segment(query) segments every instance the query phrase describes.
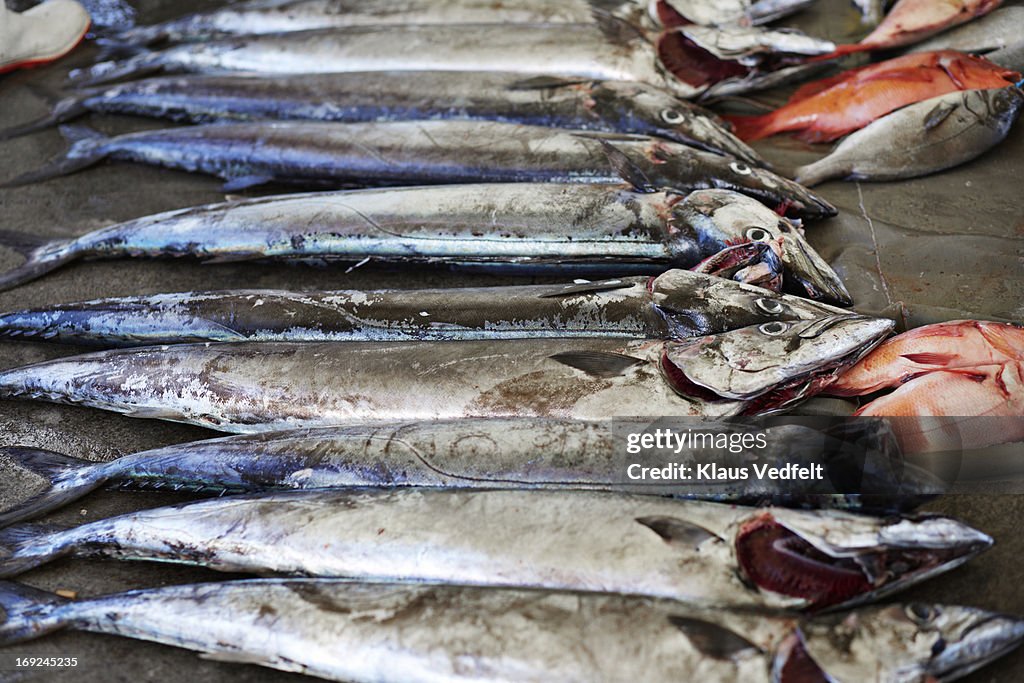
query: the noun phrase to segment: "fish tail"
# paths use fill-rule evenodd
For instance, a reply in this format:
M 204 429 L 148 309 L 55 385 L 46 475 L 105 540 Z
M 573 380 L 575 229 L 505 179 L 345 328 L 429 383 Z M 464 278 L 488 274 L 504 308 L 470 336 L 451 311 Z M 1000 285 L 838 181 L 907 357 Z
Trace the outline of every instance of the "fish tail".
M 69 611 L 61 608 L 70 603 L 66 598 L 18 583 L 0 582 L 0 610 L 3 614 L 3 620 L 0 624 L 0 647 L 33 639 L 63 628 L 71 623 Z
M 802 166 L 797 167 L 792 176 L 796 182 L 806 187 L 813 187 L 837 176 L 834 170 L 828 164 L 822 163 L 825 159 Z
M 68 241 L 47 242 L 23 233 L 0 230 L 0 248 L 7 248 L 20 253 L 27 258 L 21 265 L 5 272 L 0 272 L 0 291 L 6 291 L 38 278 L 77 258 L 78 254 Z
M 88 95 L 82 94 L 63 98 L 55 104 L 51 113 L 38 119 L 19 125 L 0 130 L 0 141 L 14 138 L 39 131 L 65 123 L 86 114 L 88 110 L 85 105 Z
M 140 77 L 158 72 L 163 69 L 158 52 L 150 52 L 119 60 L 111 60 L 99 62 L 88 68 L 71 70 L 67 81 L 75 86 L 90 86 L 104 84 L 123 79 Z
M 94 165 L 106 157 L 109 153 L 105 147 L 109 139 L 98 132 L 79 124 L 60 125 L 61 134 L 72 143 L 68 150 L 62 155 L 52 160 L 40 168 L 17 177 L 4 183 L 0 184 L 0 188 L 8 188 L 17 187 L 71 174 Z
M 0 512 L 0 527 L 4 527 L 43 515 L 85 495 L 105 482 L 107 478 L 102 472 L 102 464 L 45 450 L 22 447 L 0 448 L 0 458 L 5 458 L 17 466 L 45 479 L 47 485 L 42 491 L 8 509 Z
M 70 546 L 62 538 L 64 529 L 52 525 L 38 524 L 23 524 L 0 529 L 0 578 L 7 578 L 15 576 L 54 560 L 70 552 Z

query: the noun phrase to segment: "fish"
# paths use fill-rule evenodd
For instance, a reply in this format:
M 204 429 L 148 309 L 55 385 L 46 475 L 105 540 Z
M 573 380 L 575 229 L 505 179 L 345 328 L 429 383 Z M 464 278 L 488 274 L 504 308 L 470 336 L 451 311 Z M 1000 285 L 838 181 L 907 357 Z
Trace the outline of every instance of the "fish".
M 783 247 L 781 243 L 772 242 L 768 243 L 752 241 L 728 247 L 717 254 L 709 257 L 693 268 L 693 271 L 752 285 L 776 292 L 782 292 L 784 270 L 781 259 L 781 255 Z
M 954 51 L 939 51 L 901 56 L 886 61 L 847 71 L 833 77 L 810 83 L 797 90 L 785 105 L 765 115 L 727 117 L 742 140 L 750 141 L 785 132 L 797 132 L 796 138 L 812 143 L 832 141 L 861 128 L 880 117 L 908 105 L 952 92 L 965 90 L 1001 88 L 1019 80 L 1020 74 L 995 65 L 980 57 L 975 57 Z
M 42 168 L 5 183 L 10 188 L 80 171 L 108 158 L 208 174 L 227 179 L 226 190 L 237 190 L 274 182 L 321 187 L 352 185 L 425 185 L 490 182 L 541 182 L 618 183 L 627 174 L 644 190 L 667 189 L 682 191 L 710 188 L 733 189 L 762 200 L 774 207 L 784 204 L 790 213 L 808 218 L 836 215 L 834 206 L 790 180 L 737 159 L 646 136 L 577 131 L 495 122 L 439 120 L 429 121 L 366 123 L 339 123 L 298 121 L 225 123 L 136 132 L 108 138 L 86 128 L 65 126 L 60 129 L 75 139 L 68 151 Z
M 619 416 L 722 416 L 768 414 L 791 408 L 817 392 L 891 333 L 893 321 L 847 314 L 806 321 L 777 321 L 691 340 L 665 341 L 606 339 L 529 339 L 443 342 L 259 343 L 188 344 L 108 350 L 47 361 L 0 372 L 0 398 L 24 398 L 94 407 L 136 417 L 156 418 L 204 426 L 225 432 L 250 433 L 305 427 L 475 417 L 548 417 L 570 419 L 606 419 Z
M 353 123 L 444 118 L 504 122 L 572 129 L 644 134 L 735 157 L 749 164 L 768 165 L 753 149 L 732 135 L 725 123 L 711 112 L 642 83 L 547 77 L 525 78 L 519 74 L 458 72 L 359 72 L 354 73 L 297 75 L 287 79 L 257 75 L 197 75 L 153 78 L 79 91 L 57 102 L 50 116 L 0 132 L 2 140 L 71 121 L 90 112 L 139 115 L 192 123 L 206 123 L 230 120 L 315 120 Z
M 671 339 L 706 335 L 778 320 L 799 320 L 846 313 L 843 309 L 733 281 L 678 269 L 654 277 L 638 276 L 564 285 L 499 286 L 405 290 L 344 290 L 328 291 L 238 290 L 175 293 L 101 299 L 0 314 L 0 338 L 49 341 L 81 345 L 124 346 L 236 341 L 388 341 L 502 339 L 537 337 L 607 337 Z
M 138 511 L 61 530 L 29 524 L 0 530 L 0 577 L 11 577 L 69 555 L 177 562 L 230 572 L 589 591 L 662 597 L 698 605 L 816 611 L 856 605 L 885 596 L 960 565 L 993 545 L 990 537 L 950 516 L 877 518 L 834 510 L 818 511 L 752 507 L 593 491 L 422 489 L 372 489 L 348 491 L 299 491 L 226 497 Z
M 839 46 L 836 51 L 821 58 L 827 60 L 849 54 L 866 51 L 886 50 L 906 46 L 923 41 L 927 38 L 985 15 L 1001 6 L 1002 0 L 898 0 L 889 12 L 873 31 L 858 43 Z
M 0 276 L 0 288 L 7 289 L 28 282 L 67 263 L 84 258 L 191 257 L 214 263 L 259 260 L 375 261 L 402 264 L 434 264 L 502 270 L 565 272 L 568 268 L 585 274 L 661 273 L 672 267 L 690 267 L 738 242 L 782 242 L 781 258 L 790 290 L 839 306 L 853 303 L 841 279 L 801 235 L 798 223 L 781 217 L 754 199 L 727 190 L 699 190 L 684 196 L 670 192 L 636 192 L 621 184 L 507 183 L 382 189 L 287 195 L 228 202 L 162 213 L 110 226 L 70 240 L 35 243 L 25 236 L 0 235 L 0 239 L 26 253 L 27 261 Z M 738 170 L 754 174 L 755 170 L 732 161 Z
M 1024 6 L 1009 6 L 1000 8 L 981 18 L 959 27 L 942 33 L 935 37 L 912 46 L 907 51 L 914 52 L 947 49 L 957 50 L 974 54 L 983 54 L 1013 45 L 1021 40 L 1024 35 Z
M 1014 325 L 994 322 L 965 320 L 925 326 L 899 335 L 870 354 L 827 389 L 828 393 L 845 396 L 867 395 L 888 389 L 895 390 L 876 398 L 859 409 L 857 415 L 894 417 L 891 423 L 902 448 L 909 454 L 980 448 L 1024 440 L 1024 329 Z
M 1003 67 L 1017 71 L 1024 71 L 1024 39 L 1006 47 L 989 53 L 986 56 L 990 61 Z
M 400 4 L 389 0 L 293 0 L 284 2 L 242 2 L 212 10 L 195 13 L 157 24 L 131 28 L 105 36 L 101 44 L 119 46 L 144 46 L 159 43 L 192 42 L 227 36 L 281 34 L 310 30 L 339 29 L 366 26 L 513 24 L 591 24 L 604 14 L 647 28 L 650 22 L 643 0 L 571 0 L 555 3 L 538 0 L 503 0 L 499 4 L 489 0 L 404 0 Z
M 18 446 L 0 448 L 0 457 L 45 479 L 45 487 L 0 511 L 0 527 L 22 522 L 65 506 L 104 485 L 117 484 L 120 488 L 193 492 L 206 495 L 282 490 L 345 489 L 372 487 L 497 488 L 569 490 L 601 490 L 753 504 L 826 507 L 882 513 L 907 511 L 943 490 L 932 473 L 904 464 L 891 431 L 882 420 L 858 420 L 841 433 L 798 423 L 699 423 L 700 443 L 647 450 L 635 466 L 623 459 L 630 436 L 652 433 L 667 423 L 625 419 L 612 422 L 519 418 L 480 418 L 302 429 L 202 440 L 134 453 L 102 463 L 45 450 Z M 738 479 L 699 482 L 638 480 L 628 474 L 663 455 L 675 463 L 696 467 L 710 462 L 734 472 L 756 463 L 771 466 L 827 467 L 827 481 Z M 717 446 L 715 440 L 730 434 L 749 435 L 753 447 Z M 856 460 L 856 481 L 842 476 L 837 468 Z M 684 432 L 693 425 L 670 423 L 677 432 Z M 765 448 L 759 448 L 756 438 L 764 438 Z
M 832 178 L 883 181 L 917 177 L 961 165 L 982 155 L 1003 141 L 1020 115 L 1024 99 L 1024 92 L 1015 85 L 999 89 L 958 91 L 913 104 L 882 117 L 848 136 L 826 157 L 797 169 L 794 176 L 802 185 L 813 186 Z
M 912 677 L 917 680 L 952 681 L 1013 650 L 1024 638 L 1021 619 L 971 608 L 918 603 L 862 608 L 843 616 L 822 616 L 801 620 L 785 615 L 761 615 L 724 611 L 635 596 L 459 586 L 425 586 L 316 579 L 250 579 L 201 584 L 166 586 L 73 601 L 20 584 L 0 582 L 0 644 L 11 645 L 66 629 L 114 634 L 191 649 L 211 659 L 261 665 L 337 681 L 372 683 L 387 680 L 414 683 L 443 680 L 591 681 L 742 680 L 749 683 L 790 683 L 807 680 L 868 680 L 890 683 Z M 843 632 L 848 649 L 841 649 L 835 633 Z
M 258 72 L 266 75 L 394 71 L 472 71 L 517 73 L 520 77 L 547 76 L 642 82 L 688 100 L 700 91 L 675 76 L 658 57 L 666 51 L 653 42 L 651 37 L 630 24 L 605 15 L 598 24 L 535 25 L 531 24 L 420 25 L 385 25 L 261 35 L 249 35 L 172 46 L 162 50 L 149 50 L 125 58 L 105 61 L 69 72 L 70 83 L 91 85 L 157 73 L 207 73 Z
M 652 18 L 656 24 L 666 28 L 673 28 L 690 24 L 708 26 L 741 25 L 745 26 L 769 23 L 798 12 L 813 4 L 813 0 L 653 0 L 649 4 Z

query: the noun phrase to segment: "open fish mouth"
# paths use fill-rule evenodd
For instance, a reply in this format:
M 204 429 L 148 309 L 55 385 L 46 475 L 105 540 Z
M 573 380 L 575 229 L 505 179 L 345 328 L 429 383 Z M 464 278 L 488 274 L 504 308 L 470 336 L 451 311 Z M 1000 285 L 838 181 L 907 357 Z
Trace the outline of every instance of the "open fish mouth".
M 920 545 L 911 540 L 891 540 L 885 537 L 885 528 L 878 532 L 881 543 L 856 548 L 856 537 L 849 548 L 820 537 L 814 537 L 806 530 L 795 530 L 785 522 L 768 513 L 745 523 L 738 533 L 735 543 L 737 561 L 745 578 L 761 590 L 806 600 L 810 612 L 861 603 L 919 581 L 926 577 L 964 562 L 991 546 L 992 538 L 947 518 L 925 518 L 905 523 L 923 527 L 933 523 L 945 526 L 945 536 L 938 542 Z
M 776 321 L 691 340 L 667 343 L 659 363 L 665 378 L 677 393 L 705 401 L 740 400 L 748 402 L 743 414 L 764 414 L 780 411 L 819 392 L 832 382 L 839 371 L 855 363 L 879 344 L 893 331 L 894 323 L 889 320 L 851 314 L 827 316 L 808 321 Z

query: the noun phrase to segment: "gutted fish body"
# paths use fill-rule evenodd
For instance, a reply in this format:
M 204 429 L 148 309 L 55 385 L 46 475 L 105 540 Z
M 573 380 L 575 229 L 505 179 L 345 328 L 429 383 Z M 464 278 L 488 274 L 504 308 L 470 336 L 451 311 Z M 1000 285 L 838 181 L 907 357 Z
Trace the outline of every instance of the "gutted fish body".
M 122 635 L 200 651 L 222 660 L 235 660 L 337 681 L 422 683 L 441 680 L 475 681 L 481 678 L 538 682 L 557 680 L 572 683 L 647 681 L 654 683 L 694 679 L 789 683 L 796 674 L 840 681 L 892 683 L 911 675 L 949 682 L 1012 650 L 1024 637 L 1021 620 L 969 608 L 918 604 L 859 609 L 847 615 L 806 620 L 705 609 L 651 598 L 559 592 L 446 586 L 418 586 L 303 579 L 266 579 L 164 587 L 71 602 L 20 584 L 0 584 L 0 604 L 6 617 L 0 628 L 0 644 L 21 642 L 64 628 Z M 839 650 L 834 635 L 837 629 L 849 634 L 847 650 Z M 423 622 L 424 609 L 429 610 L 430 624 Z
M 0 576 L 12 576 L 63 556 L 78 554 L 183 562 L 219 570 L 329 577 L 593 591 L 664 597 L 701 605 L 812 609 L 861 603 L 956 567 L 990 546 L 990 537 L 949 517 L 930 516 L 883 520 L 840 512 L 758 508 L 587 491 L 402 489 L 354 491 L 304 491 L 216 499 L 131 513 L 63 530 L 21 534 L 16 527 L 3 533 L 21 539 L 6 547 L 6 557 L 0 561 Z
M 827 142 L 864 127 L 879 117 L 908 105 L 952 92 L 974 89 L 987 89 L 1004 87 L 1018 79 L 1020 74 L 995 65 L 987 60 L 951 51 L 907 55 L 853 70 L 803 86 L 795 92 L 787 104 L 772 112 L 757 116 L 730 116 L 740 138 L 754 140 L 785 132 L 798 132 L 797 137 L 808 142 Z
M 156 78 L 85 90 L 58 102 L 51 116 L 0 133 L 1 138 L 22 134 L 72 120 L 89 112 L 141 115 L 197 123 L 230 120 L 307 120 L 359 122 L 435 119 L 462 119 L 540 125 L 557 128 L 652 135 L 714 152 L 729 154 L 749 163 L 765 165 L 756 152 L 735 137 L 713 113 L 650 86 L 635 82 L 579 80 L 548 77 L 528 78 L 512 73 L 434 72 L 379 72 L 299 75 L 288 79 L 255 75 L 197 75 Z
M 798 216 L 813 217 L 835 215 L 835 207 L 792 181 L 733 158 L 646 136 L 577 131 L 504 123 L 453 120 L 373 123 L 282 122 L 229 123 L 137 132 L 107 139 L 86 129 L 65 155 L 41 169 L 10 181 L 7 186 L 26 184 L 78 171 L 108 158 L 206 173 L 230 180 L 226 187 L 236 189 L 274 181 L 317 186 L 370 185 L 425 185 L 490 182 L 537 182 L 618 183 L 626 176 L 643 189 L 670 189 L 682 192 L 707 188 L 732 189 L 759 199 L 773 207 L 783 205 Z
M 806 319 L 844 313 L 841 309 L 724 279 L 674 269 L 656 277 L 627 277 L 584 284 L 362 291 L 293 292 L 274 290 L 199 292 L 95 300 L 0 315 L 0 337 L 118 346 L 216 341 L 396 341 L 587 336 L 670 338 L 706 335 L 777 320 Z
M 173 211 L 111 226 L 72 240 L 47 243 L 29 253 L 26 263 L 0 277 L 0 287 L 14 287 L 80 258 L 193 257 L 208 261 L 278 260 L 373 261 L 532 270 L 575 268 L 588 273 L 659 272 L 674 266 L 691 267 L 735 242 L 781 242 L 781 257 L 789 286 L 814 298 L 847 305 L 852 301 L 838 276 L 802 237 L 797 225 L 744 195 L 722 190 L 697 191 L 685 196 L 664 192 L 640 193 L 616 184 L 509 183 L 370 190 L 270 197 Z
M 257 432 L 299 427 L 472 417 L 546 417 L 580 419 L 605 419 L 618 416 L 719 416 L 770 413 L 788 408 L 819 391 L 833 376 L 862 357 L 892 331 L 892 321 L 845 315 L 800 322 L 775 322 L 704 338 L 706 352 L 696 357 L 685 342 L 626 341 L 611 339 L 529 339 L 498 341 L 366 343 L 259 343 L 191 344 L 110 351 L 54 360 L 0 372 L 0 395 L 90 406 L 138 417 L 155 417 L 236 432 Z M 746 388 L 738 388 L 729 378 L 751 362 Z M 746 357 L 732 357 L 742 349 Z
M 1000 89 L 956 92 L 916 103 L 880 118 L 844 139 L 829 155 L 796 171 L 798 181 L 811 187 L 831 178 L 882 181 L 916 177 L 944 170 L 967 162 L 983 154 L 1003 141 L 1020 115 L 1024 99 L 1024 93 L 1016 85 Z

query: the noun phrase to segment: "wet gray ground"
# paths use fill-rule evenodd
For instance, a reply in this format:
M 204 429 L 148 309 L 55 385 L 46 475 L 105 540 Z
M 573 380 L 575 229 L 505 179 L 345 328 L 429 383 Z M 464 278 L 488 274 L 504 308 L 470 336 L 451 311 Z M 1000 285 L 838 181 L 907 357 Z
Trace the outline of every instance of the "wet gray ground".
M 1024 210 L 1021 203 L 1021 179 L 1024 175 L 1024 127 L 1018 126 L 1001 148 L 975 162 L 936 177 L 886 184 L 829 183 L 820 189 L 841 211 L 840 217 L 808 227 L 810 240 L 844 277 L 862 312 L 884 313 L 912 326 L 952 318 L 1024 320 Z M 207 266 L 186 262 L 123 262 L 74 264 L 26 286 L 0 294 L 0 310 L 108 296 L 233 287 L 326 288 L 423 287 L 497 282 L 494 278 L 418 270 L 389 271 L 366 266 L 346 275 L 342 269 L 315 269 L 247 264 Z M 139 166 L 106 164 L 74 176 L 16 190 L 0 190 L 0 229 L 46 239 L 74 236 L 109 223 L 145 214 L 224 199 L 217 180 Z M 1024 615 L 1024 533 L 1024 497 L 1005 495 L 963 496 L 948 496 L 928 508 L 959 516 L 995 537 L 998 546 L 969 565 L 905 594 L 905 599 L 967 604 Z M 79 656 L 79 669 L 32 678 L 22 674 L 15 680 L 54 680 L 81 683 L 148 680 L 269 681 L 304 680 L 294 676 L 255 667 L 205 661 L 186 651 L 107 636 L 64 632 L 14 649 L 25 654 Z M 33 445 L 98 459 L 152 447 L 213 436 L 213 432 L 161 422 L 135 420 L 82 408 L 0 400 L 0 445 Z M 83 597 L 130 589 L 223 578 L 222 574 L 169 565 L 80 560 L 58 562 L 24 576 L 23 581 L 42 588 L 73 590 Z M 58 66 L 0 77 L 0 128 L 44 114 L 68 68 L 89 62 L 95 52 L 87 46 Z M 187 500 L 188 495 L 99 491 L 46 521 L 75 524 L 136 509 Z M 0 179 L 33 168 L 65 147 L 59 133 L 52 131 L 0 144 Z M 797 23 L 818 34 L 838 40 L 857 32 L 857 17 L 844 0 L 823 0 Z M 0 349 L 0 367 L 11 367 L 71 353 L 76 349 L 27 343 L 5 343 Z M 1024 649 L 973 675 L 970 681 L 1020 681 L 1024 675 Z M 821 153 L 788 139 L 760 145 L 766 156 L 785 168 Z M 147 0 L 137 3 L 141 19 L 155 21 L 213 2 Z M 0 463 L 0 507 L 23 495 L 35 482 Z M 117 132 L 154 124 L 144 121 L 93 117 L 91 124 L 104 131 Z M 0 269 L 17 264 L 21 257 L 0 247 Z M 0 672 L 0 680 L 13 680 L 10 673 Z

